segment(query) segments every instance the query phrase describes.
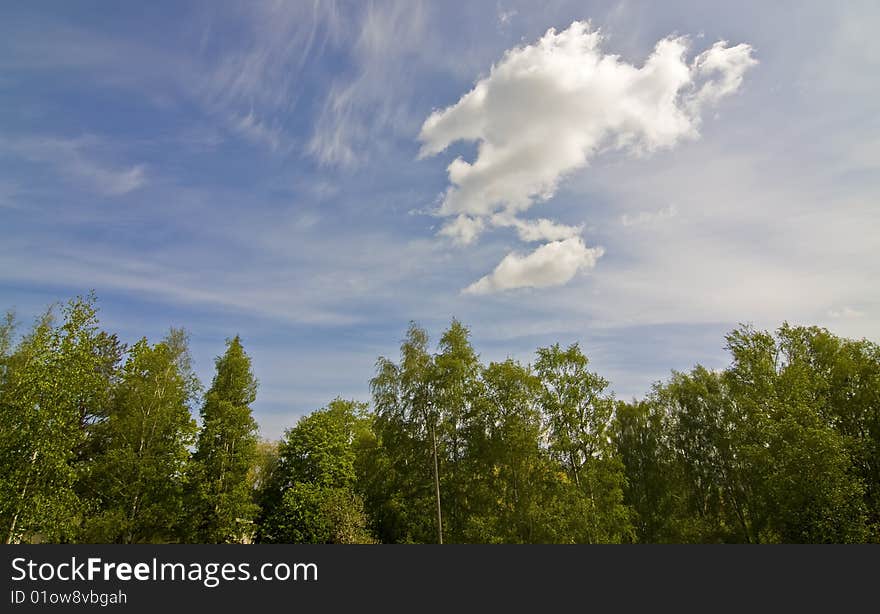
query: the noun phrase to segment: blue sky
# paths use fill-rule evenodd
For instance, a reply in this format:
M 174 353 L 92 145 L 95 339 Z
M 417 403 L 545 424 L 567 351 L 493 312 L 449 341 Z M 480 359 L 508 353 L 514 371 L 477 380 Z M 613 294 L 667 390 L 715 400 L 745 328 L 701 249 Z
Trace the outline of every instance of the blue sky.
M 196 368 L 206 385 L 226 337 L 241 334 L 262 385 L 254 411 L 267 437 L 276 437 L 300 416 L 339 395 L 365 399 L 377 355 L 393 356 L 410 319 L 424 325 L 435 339 L 454 315 L 472 328 L 474 345 L 486 361 L 512 356 L 527 362 L 540 344 L 579 342 L 620 397 L 640 396 L 672 369 L 724 365 L 723 334 L 741 321 L 772 328 L 784 321 L 823 325 L 842 335 L 880 339 L 880 115 L 879 9 L 875 3 L 535 2 L 427 3 L 413 2 L 330 3 L 108 2 L 6 3 L 0 11 L 0 303 L 27 325 L 47 304 L 96 289 L 104 325 L 127 341 L 160 338 L 171 324 L 189 329 Z

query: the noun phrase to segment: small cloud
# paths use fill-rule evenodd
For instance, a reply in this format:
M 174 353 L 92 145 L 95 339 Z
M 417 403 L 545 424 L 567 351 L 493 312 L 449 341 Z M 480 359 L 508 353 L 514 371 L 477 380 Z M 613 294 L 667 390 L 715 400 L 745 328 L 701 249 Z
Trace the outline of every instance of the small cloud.
M 120 196 L 136 190 L 145 185 L 146 181 L 144 166 L 140 164 L 123 171 L 110 170 L 87 164 L 87 168 L 80 168 L 82 176 L 91 178 L 100 191 L 109 196 Z
M 278 151 L 281 147 L 282 139 L 282 133 L 278 128 L 269 126 L 258 118 L 251 109 L 248 115 L 235 118 L 233 118 L 232 125 L 236 131 L 247 139 L 256 144 L 263 144 L 267 146 L 274 152 Z
M 545 218 L 534 220 L 524 220 L 503 214 L 496 214 L 491 219 L 493 225 L 500 227 L 514 227 L 520 239 L 525 242 L 548 241 L 560 241 L 578 236 L 583 230 L 583 225 L 573 226 L 557 223 Z
M 21 193 L 20 187 L 17 184 L 5 179 L 0 179 L 0 208 L 15 209 L 21 208 L 16 201 L 16 197 Z
M 841 308 L 828 310 L 829 317 L 836 319 L 849 319 L 862 318 L 865 314 L 862 312 L 848 306 L 844 306 Z
M 580 271 L 593 268 L 604 252 L 603 247 L 587 248 L 580 238 L 572 238 L 561 241 L 554 241 L 539 247 L 531 253 L 524 256 L 511 252 L 499 263 L 491 274 L 485 276 L 463 290 L 464 294 L 484 295 L 496 292 L 525 287 L 540 288 L 563 285 L 569 281 Z
M 452 239 L 454 243 L 461 245 L 468 245 L 475 241 L 484 228 L 484 222 L 479 218 L 475 218 L 461 214 L 452 221 L 445 224 L 441 229 L 438 234 Z
M 507 10 L 499 9 L 498 16 L 498 22 L 501 27 L 506 27 L 514 17 L 518 15 L 518 11 L 514 9 Z
M 657 222 L 677 216 L 678 212 L 677 208 L 673 205 L 651 212 L 643 211 L 633 216 L 627 214 L 621 215 L 621 224 L 626 227 L 647 224 Z

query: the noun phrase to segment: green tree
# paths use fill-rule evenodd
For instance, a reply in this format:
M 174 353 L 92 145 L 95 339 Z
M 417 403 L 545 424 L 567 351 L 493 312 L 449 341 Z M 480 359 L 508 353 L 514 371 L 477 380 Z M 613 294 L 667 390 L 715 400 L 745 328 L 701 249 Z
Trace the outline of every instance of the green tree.
M 538 349 L 535 369 L 542 383 L 541 403 L 548 429 L 550 454 L 563 468 L 576 489 L 579 497 L 572 501 L 572 509 L 583 510 L 583 525 L 574 540 L 592 543 L 618 542 L 630 539 L 632 531 L 628 509 L 623 503 L 624 469 L 610 442 L 610 426 L 613 410 L 613 397 L 604 394 L 609 382 L 587 369 L 589 362 L 576 343 L 564 349 L 557 345 Z
M 778 343 L 788 371 L 804 373 L 794 381 L 802 383 L 809 391 L 805 398 L 812 400 L 815 410 L 824 424 L 830 427 L 841 437 L 851 462 L 850 471 L 863 486 L 867 528 L 870 541 L 880 542 L 880 346 L 866 340 L 842 339 L 819 327 L 793 327 L 785 324 L 777 331 Z
M 469 517 L 473 517 L 477 512 L 473 507 L 468 492 L 474 481 L 466 465 L 470 445 L 467 426 L 483 406 L 479 401 L 482 395 L 480 376 L 482 367 L 469 339 L 469 330 L 454 318 L 449 327 L 441 336 L 438 349 L 426 376 L 429 380 L 430 397 L 428 404 L 432 410 L 428 416 L 432 438 L 432 452 L 436 451 L 434 460 L 440 477 L 436 486 L 445 493 L 441 505 L 442 515 L 438 515 L 438 525 L 444 530 L 438 533 L 438 541 L 459 542 L 465 540 L 464 529 Z
M 541 444 L 544 431 L 540 409 L 541 381 L 527 368 L 509 359 L 501 363 L 491 363 L 482 373 L 482 393 L 477 410 L 471 413 L 465 433 L 468 453 L 462 473 L 467 476 L 469 512 L 465 541 L 481 543 L 545 543 L 568 540 L 567 532 L 547 512 L 563 508 L 557 497 L 564 492 L 567 480 Z
M 302 418 L 294 428 L 288 430 L 279 448 L 278 466 L 264 502 L 258 537 L 260 541 L 270 543 L 368 543 L 373 541 L 368 531 L 362 496 L 355 490 L 357 441 L 367 436 L 368 422 L 365 403 L 336 399 L 325 408 Z
M 237 542 L 250 538 L 254 518 L 257 512 L 251 474 L 257 458 L 258 426 L 252 416 L 251 405 L 256 399 L 257 381 L 252 372 L 250 360 L 237 336 L 228 341 L 225 353 L 215 360 L 216 373 L 201 410 L 202 425 L 190 469 L 190 511 L 197 523 L 192 537 L 199 543 L 218 543 Z
M 50 309 L 10 354 L 12 319 L 7 316 L 0 339 L 0 362 L 0 482 L 0 521 L 6 543 L 30 540 L 64 541 L 75 538 L 78 522 L 85 510 L 77 491 L 77 466 L 87 442 L 87 427 L 95 417 L 105 412 L 119 345 L 115 339 L 99 330 L 94 296 L 72 299 L 63 309 L 63 324 L 55 327 Z
M 443 527 L 440 471 L 442 414 L 434 393 L 434 360 L 428 349 L 428 336 L 424 330 L 411 323 L 401 347 L 399 365 L 384 357 L 378 359 L 371 385 L 375 415 L 374 425 L 377 443 L 371 454 L 375 478 L 367 489 L 368 507 L 382 542 L 443 542 Z
M 683 505 L 687 495 L 679 466 L 669 444 L 669 420 L 662 407 L 651 398 L 629 402 L 620 402 L 616 404 L 611 437 L 625 470 L 624 502 L 631 508 L 636 541 L 644 543 L 673 543 L 690 540 L 693 536 L 688 533 L 687 509 Z
M 756 541 L 789 542 L 857 542 L 866 539 L 867 531 L 863 494 L 864 486 L 853 468 L 844 437 L 822 419 L 825 401 L 820 393 L 822 383 L 814 364 L 798 350 L 804 331 L 782 326 L 775 337 L 766 332 L 743 327 L 727 335 L 728 347 L 733 356 L 733 364 L 723 375 L 741 417 L 733 439 L 748 466 L 748 482 L 753 494 L 750 537 Z
M 184 473 L 197 427 L 188 407 L 198 392 L 198 383 L 191 371 L 185 332 L 173 328 L 166 339 L 152 347 L 143 338 L 133 346 L 121 371 L 107 419 L 95 426 L 96 452 L 85 475 L 97 512 L 86 521 L 84 537 L 87 541 L 133 543 L 171 541 L 177 539 L 184 510 L 183 499 Z
M 776 335 L 743 326 L 727 335 L 727 346 L 734 361 L 723 372 L 712 372 L 698 366 L 689 374 L 675 373 L 670 381 L 657 389 L 654 400 L 669 417 L 669 445 L 686 486 L 684 493 L 692 538 L 699 541 L 768 542 L 845 542 L 866 540 L 868 533 L 862 476 L 851 456 L 854 446 L 834 427 L 824 373 L 830 371 L 805 350 L 820 332 L 782 326 Z
M 684 502 L 678 525 L 685 541 L 715 542 L 722 541 L 750 541 L 753 496 L 743 444 L 753 441 L 760 430 L 746 420 L 728 390 L 722 375 L 698 365 L 689 373 L 674 373 L 665 385 L 657 386 L 649 402 L 668 417 L 666 430 L 667 446 L 683 484 Z

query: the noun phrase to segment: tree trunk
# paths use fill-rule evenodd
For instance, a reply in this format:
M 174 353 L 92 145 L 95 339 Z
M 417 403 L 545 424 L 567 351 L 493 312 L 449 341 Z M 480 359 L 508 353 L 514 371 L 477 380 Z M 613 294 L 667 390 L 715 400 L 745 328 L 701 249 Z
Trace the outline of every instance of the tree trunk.
M 26 496 L 34 466 L 35 466 L 38 455 L 38 450 L 35 449 L 32 455 L 26 479 L 19 497 L 18 499 L 16 511 L 13 517 L 6 542 L 8 544 L 18 543 L 18 541 L 15 537 L 15 531 L 21 511 L 24 500 Z
M 442 518 L 440 492 L 439 473 L 439 467 L 435 429 L 432 424 L 431 432 L 433 459 L 433 472 L 435 492 L 438 544 L 443 544 L 443 539 Z

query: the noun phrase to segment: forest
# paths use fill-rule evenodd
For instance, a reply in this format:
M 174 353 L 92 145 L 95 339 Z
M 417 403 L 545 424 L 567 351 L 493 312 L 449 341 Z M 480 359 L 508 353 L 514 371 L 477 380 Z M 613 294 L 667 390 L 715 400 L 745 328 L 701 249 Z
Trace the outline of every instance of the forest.
M 454 319 L 435 343 L 415 322 L 405 332 L 398 357 L 378 357 L 370 384 L 371 403 L 337 398 L 303 417 L 277 441 L 263 441 L 251 410 L 259 391 L 249 357 L 238 335 L 227 340 L 207 389 L 193 374 L 186 331 L 172 328 L 164 339 L 125 344 L 101 326 L 93 293 L 46 312 L 29 330 L 20 331 L 11 312 L 0 324 L 0 534 L 6 543 L 800 543 L 880 543 L 880 346 L 870 341 L 841 338 L 822 328 L 782 325 L 773 332 L 742 324 L 721 340 L 730 356 L 727 368 L 712 370 L 697 365 L 687 372 L 673 372 L 641 399 L 616 399 L 579 344 L 537 347 L 532 362 L 481 362 L 465 325 Z

